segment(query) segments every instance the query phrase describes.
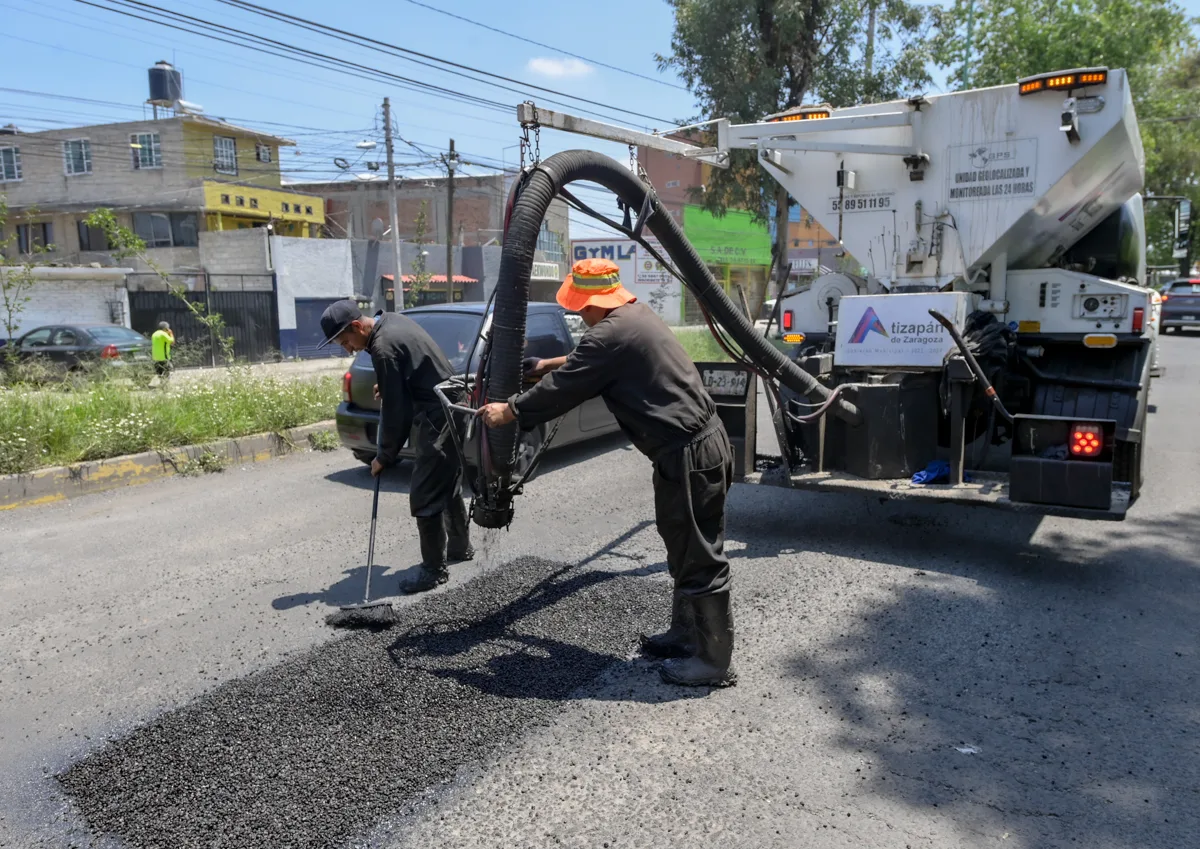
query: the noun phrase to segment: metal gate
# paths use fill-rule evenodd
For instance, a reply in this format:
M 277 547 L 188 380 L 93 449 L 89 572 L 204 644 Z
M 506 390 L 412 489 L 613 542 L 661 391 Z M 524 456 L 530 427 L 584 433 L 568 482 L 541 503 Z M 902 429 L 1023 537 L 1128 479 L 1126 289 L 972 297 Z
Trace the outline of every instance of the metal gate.
M 278 351 L 278 319 L 275 293 L 270 291 L 225 291 L 208 289 L 185 292 L 179 295 L 166 291 L 129 291 L 131 327 L 144 335 L 151 335 L 161 321 L 167 321 L 175 333 L 177 348 L 177 366 L 224 364 L 221 348 L 207 328 L 180 298 L 200 307 L 204 314 L 220 314 L 226 325 L 226 334 L 234 339 L 233 355 L 239 360 L 260 361 L 276 358 Z
M 321 299 L 306 299 L 296 298 L 295 303 L 296 329 L 296 355 L 301 358 L 312 358 L 329 357 L 343 354 L 342 349 L 335 344 L 321 348 L 317 347 L 325 338 L 320 326 L 320 318 L 325 309 L 343 298 Z

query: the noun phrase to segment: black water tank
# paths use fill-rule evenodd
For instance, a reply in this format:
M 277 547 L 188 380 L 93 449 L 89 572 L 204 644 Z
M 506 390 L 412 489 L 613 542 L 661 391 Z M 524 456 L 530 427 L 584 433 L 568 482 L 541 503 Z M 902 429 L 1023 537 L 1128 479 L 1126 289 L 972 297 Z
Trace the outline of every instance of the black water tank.
M 1127 202 L 1113 212 L 1078 242 L 1065 252 L 1062 262 L 1073 265 L 1077 264 L 1089 269 L 1089 273 L 1111 280 L 1122 278 L 1134 278 L 1138 276 L 1144 250 L 1137 214 L 1134 204 Z
M 153 68 L 149 69 L 149 87 L 150 93 L 149 102 L 169 107 L 182 98 L 182 82 L 180 72 L 166 61 L 159 61 Z

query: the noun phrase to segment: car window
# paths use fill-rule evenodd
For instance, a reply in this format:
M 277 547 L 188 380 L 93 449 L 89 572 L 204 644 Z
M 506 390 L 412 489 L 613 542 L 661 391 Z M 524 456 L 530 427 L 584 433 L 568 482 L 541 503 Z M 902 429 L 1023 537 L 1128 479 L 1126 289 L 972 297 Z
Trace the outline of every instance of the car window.
M 568 346 L 561 332 L 561 324 L 557 315 L 543 312 L 529 314 L 527 318 L 524 356 L 548 359 L 565 355 L 568 351 Z
M 574 313 L 565 313 L 563 317 L 565 321 L 572 340 L 572 347 L 577 344 L 588 329 L 581 316 Z
M 109 344 L 148 343 L 147 337 L 128 328 L 117 326 L 101 326 L 86 329 L 97 343 Z
M 49 343 L 52 330 L 52 328 L 41 328 L 31 332 L 22 339 L 21 346 L 26 348 L 31 347 L 40 347 L 45 346 Z
M 466 359 L 478 334 L 482 316 L 478 313 L 429 311 L 406 313 L 431 336 L 446 356 L 455 372 L 465 371 Z M 478 364 L 481 352 L 476 345 L 474 366 Z
M 60 328 L 54 332 L 51 343 L 50 344 L 54 346 L 73 346 L 77 344 L 78 340 L 75 331 L 70 328 Z
M 1188 281 L 1181 281 L 1171 284 L 1168 294 L 1200 294 L 1200 283 Z

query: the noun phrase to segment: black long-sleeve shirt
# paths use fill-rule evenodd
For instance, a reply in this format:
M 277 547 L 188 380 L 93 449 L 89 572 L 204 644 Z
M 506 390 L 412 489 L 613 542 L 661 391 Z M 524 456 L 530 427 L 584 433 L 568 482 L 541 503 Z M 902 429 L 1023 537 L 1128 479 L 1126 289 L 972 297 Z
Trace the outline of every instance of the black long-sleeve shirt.
M 375 372 L 381 398 L 382 429 L 378 457 L 383 466 L 393 465 L 409 436 L 416 410 L 421 407 L 441 408 L 433 387 L 452 376 L 452 368 L 445 355 L 429 334 L 408 316 L 398 313 L 384 313 L 377 318 L 367 344 Z
M 522 426 L 530 426 L 557 418 L 590 398 L 600 395 L 636 448 L 652 458 L 670 446 L 686 443 L 688 437 L 700 431 L 715 413 L 715 405 L 703 387 L 697 369 L 669 327 L 646 305 L 634 302 L 613 310 L 586 333 L 562 366 L 546 375 L 536 386 L 510 400 Z

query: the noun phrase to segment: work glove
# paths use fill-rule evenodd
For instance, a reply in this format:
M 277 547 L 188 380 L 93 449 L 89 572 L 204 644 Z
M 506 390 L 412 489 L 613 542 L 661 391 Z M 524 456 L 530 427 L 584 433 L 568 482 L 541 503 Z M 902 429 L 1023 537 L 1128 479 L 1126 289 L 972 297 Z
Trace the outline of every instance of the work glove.
M 535 373 L 541 361 L 540 358 L 534 357 L 527 357 L 523 359 L 522 364 L 523 375 L 527 378 L 534 378 L 537 376 Z

